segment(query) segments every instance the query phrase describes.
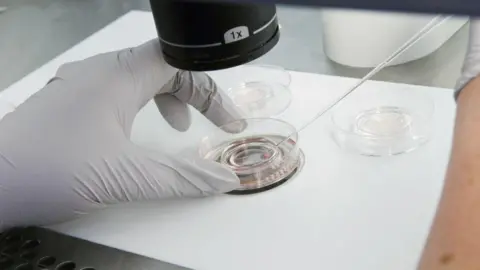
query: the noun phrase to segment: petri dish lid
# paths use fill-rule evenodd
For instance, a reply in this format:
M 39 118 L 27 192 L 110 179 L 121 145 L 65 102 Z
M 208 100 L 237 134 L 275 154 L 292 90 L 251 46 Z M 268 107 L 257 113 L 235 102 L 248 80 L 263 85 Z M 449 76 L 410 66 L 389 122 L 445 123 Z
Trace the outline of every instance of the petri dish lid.
M 247 117 L 260 118 L 270 117 L 278 115 L 285 111 L 289 106 L 291 102 L 291 95 L 289 89 L 282 85 L 273 83 L 261 82 L 247 82 L 235 87 L 228 89 L 227 93 L 237 108 Z
M 393 88 L 371 89 L 365 88 L 353 93 L 351 97 L 341 102 L 331 114 L 333 137 L 337 144 L 343 148 L 368 156 L 391 156 L 410 152 L 418 148 L 429 140 L 433 131 L 432 127 L 433 123 L 434 103 L 430 96 L 417 90 L 404 87 L 391 87 Z
M 231 79 L 228 86 L 222 88 L 226 89 L 227 94 L 234 104 L 246 118 L 266 118 L 279 115 L 287 109 L 291 103 L 292 97 L 290 90 L 291 77 L 289 72 L 280 67 L 263 65 L 246 65 L 237 67 L 231 69 L 228 75 Z

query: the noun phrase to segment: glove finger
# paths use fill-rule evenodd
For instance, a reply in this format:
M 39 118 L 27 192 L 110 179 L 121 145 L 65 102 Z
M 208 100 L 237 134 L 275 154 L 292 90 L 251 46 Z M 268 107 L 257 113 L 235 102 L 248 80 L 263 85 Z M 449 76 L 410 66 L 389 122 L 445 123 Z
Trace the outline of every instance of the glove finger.
M 145 177 L 139 184 L 144 186 L 146 191 L 147 187 L 153 188 L 152 195 L 148 197 L 143 198 L 150 199 L 160 198 L 166 196 L 177 196 L 181 197 L 188 196 L 202 196 L 226 193 L 240 187 L 240 182 L 238 178 L 232 171 L 216 162 L 203 159 L 199 157 L 192 156 L 184 157 L 165 157 L 156 153 L 149 153 L 145 152 L 142 158 L 145 170 L 151 177 Z
M 161 92 L 168 92 L 175 96 L 180 100 L 191 105 L 199 111 L 214 124 L 218 126 L 222 126 L 226 124 L 243 118 L 241 113 L 231 100 L 217 85 L 212 78 L 205 73 L 201 72 L 178 71 L 174 79 L 164 86 L 164 90 Z M 225 129 L 229 132 L 241 132 L 247 125 L 241 120 L 239 125 L 228 125 Z
M 159 111 L 170 126 L 181 132 L 187 131 L 191 124 L 191 113 L 186 103 L 184 103 L 174 96 L 169 94 L 160 94 L 153 97 Z
M 82 174 L 76 177 L 77 183 L 74 187 L 75 192 L 90 202 L 103 205 L 124 202 L 155 200 L 176 197 L 198 197 L 224 193 L 240 187 L 239 181 L 235 174 L 226 168 L 215 162 L 193 157 L 185 157 L 187 158 L 169 156 L 154 152 L 148 152 L 131 144 L 130 150 L 124 155 L 110 159 L 105 159 L 95 164 L 95 166 L 90 165 L 91 170 L 82 170 Z
M 177 71 L 177 69 L 167 64 L 163 57 L 160 45 L 157 38 L 134 48 L 121 51 L 118 54 L 118 58 L 121 65 L 132 74 L 134 82 L 133 92 L 135 100 L 137 100 L 137 109 L 139 110 L 156 95 L 159 94 L 162 87 L 172 79 Z

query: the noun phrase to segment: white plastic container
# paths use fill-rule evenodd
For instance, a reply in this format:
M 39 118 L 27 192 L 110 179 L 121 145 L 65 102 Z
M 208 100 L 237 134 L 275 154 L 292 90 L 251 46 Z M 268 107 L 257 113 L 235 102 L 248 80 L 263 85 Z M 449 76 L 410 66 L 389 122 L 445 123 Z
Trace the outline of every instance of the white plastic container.
M 436 15 L 426 15 L 370 11 L 363 11 L 332 9 L 324 9 L 322 13 L 323 41 L 325 54 L 333 61 L 343 65 L 354 67 L 374 67 L 391 54 L 431 20 Z M 390 64 L 396 65 L 412 61 L 428 55 L 435 51 L 449 39 L 469 20 L 465 17 L 456 17 L 450 19 L 439 26 L 406 52 Z

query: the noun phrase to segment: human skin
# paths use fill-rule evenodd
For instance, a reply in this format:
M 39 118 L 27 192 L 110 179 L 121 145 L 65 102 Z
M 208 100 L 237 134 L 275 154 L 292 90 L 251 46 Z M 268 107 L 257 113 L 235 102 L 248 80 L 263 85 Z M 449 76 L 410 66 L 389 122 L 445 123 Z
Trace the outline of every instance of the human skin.
M 457 112 L 451 156 L 447 172 L 443 192 L 432 228 L 420 262 L 418 270 L 480 270 L 480 76 L 469 82 L 463 89 L 457 100 Z

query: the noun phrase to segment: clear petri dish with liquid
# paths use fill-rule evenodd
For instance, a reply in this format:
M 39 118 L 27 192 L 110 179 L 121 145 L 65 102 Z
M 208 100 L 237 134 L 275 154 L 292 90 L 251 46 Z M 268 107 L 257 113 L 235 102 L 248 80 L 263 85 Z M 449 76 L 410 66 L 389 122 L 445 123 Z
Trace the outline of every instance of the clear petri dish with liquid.
M 249 64 L 211 73 L 214 75 L 219 74 L 217 82 L 225 92 L 245 118 L 266 118 L 276 116 L 285 111 L 291 103 L 292 97 L 290 90 L 291 76 L 289 72 L 281 67 L 269 65 L 262 65 Z
M 368 156 L 390 156 L 409 152 L 418 148 L 428 141 L 432 135 L 434 104 L 433 100 L 426 93 L 406 87 L 386 89 L 362 88 L 340 103 L 332 110 L 331 115 L 332 137 L 337 144 L 344 149 Z
M 199 153 L 201 157 L 210 160 L 215 161 L 227 167 L 237 175 L 240 181 L 242 187 L 229 193 L 231 194 L 251 194 L 269 190 L 284 183 L 297 173 L 303 164 L 304 160 L 304 156 L 298 145 L 298 136 L 295 132 L 295 128 L 288 123 L 281 120 L 268 118 L 255 118 L 253 119 L 244 119 L 232 122 L 221 127 L 211 134 L 203 138 L 200 144 Z

